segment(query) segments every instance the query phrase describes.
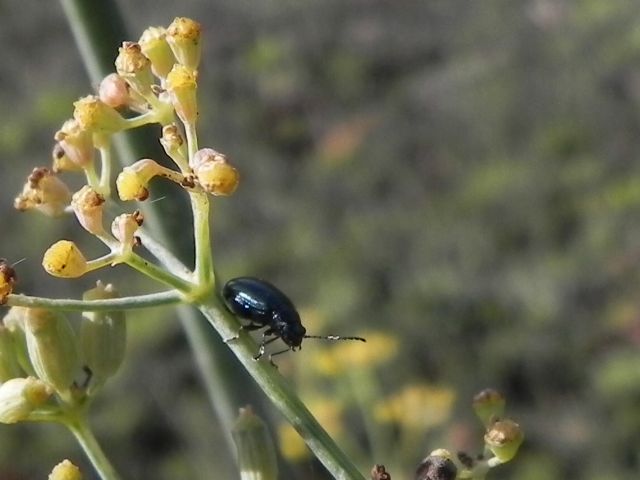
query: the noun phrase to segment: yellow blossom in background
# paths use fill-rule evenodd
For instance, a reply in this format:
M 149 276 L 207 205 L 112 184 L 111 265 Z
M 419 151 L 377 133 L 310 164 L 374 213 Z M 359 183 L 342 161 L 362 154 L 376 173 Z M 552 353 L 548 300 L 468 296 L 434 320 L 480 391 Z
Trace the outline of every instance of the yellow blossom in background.
M 399 347 L 399 340 L 396 336 L 380 331 L 365 331 L 358 334 L 366 339 L 366 343 L 362 342 L 342 342 L 329 348 L 323 348 L 313 353 L 312 360 L 313 369 L 326 376 L 337 376 L 344 373 L 346 369 L 358 369 L 373 368 L 389 361 L 397 354 Z
M 383 423 L 396 423 L 408 429 L 414 429 L 425 430 L 444 423 L 449 419 L 455 399 L 455 393 L 451 388 L 420 384 L 415 384 L 407 386 L 396 394 L 392 395 L 377 405 L 374 410 L 374 418 Z
M 340 436 L 344 433 L 344 422 L 342 414 L 344 409 L 342 403 L 332 398 L 315 395 L 313 399 L 307 402 L 307 406 L 314 416 L 323 427 L 332 437 L 336 438 Z
M 303 440 L 294 428 L 289 423 L 283 423 L 278 428 L 278 442 L 281 454 L 286 459 L 292 462 L 301 462 L 307 460 L 311 455 L 309 450 Z

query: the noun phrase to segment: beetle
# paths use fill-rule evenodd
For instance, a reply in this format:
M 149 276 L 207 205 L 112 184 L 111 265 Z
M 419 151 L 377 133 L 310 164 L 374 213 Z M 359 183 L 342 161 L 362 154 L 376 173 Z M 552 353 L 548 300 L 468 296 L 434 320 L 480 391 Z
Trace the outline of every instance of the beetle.
M 333 340 L 354 340 L 366 342 L 363 337 L 350 337 L 334 335 L 319 336 L 306 334 L 306 330 L 292 301 L 279 289 L 267 281 L 252 277 L 239 277 L 228 281 L 222 289 L 222 297 L 229 311 L 241 319 L 247 320 L 251 323 L 242 325 L 242 329 L 250 331 L 265 328 L 257 355 L 253 357 L 255 361 L 259 359 L 265 354 L 265 347 L 279 338 L 287 345 L 286 349 L 270 354 L 269 359 L 286 351 L 300 349 L 303 338 L 311 338 Z

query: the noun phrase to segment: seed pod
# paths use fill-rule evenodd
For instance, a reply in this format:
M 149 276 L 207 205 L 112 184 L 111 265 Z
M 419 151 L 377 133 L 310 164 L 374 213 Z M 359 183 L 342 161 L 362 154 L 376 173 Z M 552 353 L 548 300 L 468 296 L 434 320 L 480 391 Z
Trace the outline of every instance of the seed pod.
M 51 388 L 44 381 L 31 377 L 26 378 L 17 378 L 11 379 L 0 385 L 0 423 L 10 424 L 25 420 L 34 409 L 45 403 L 52 394 Z
M 81 326 L 80 341 L 82 364 L 87 366 L 92 373 L 92 390 L 103 384 L 107 379 L 115 374 L 124 359 L 126 343 L 126 320 L 124 311 L 94 312 L 83 312 L 83 318 Z M 118 296 L 111 283 L 105 286 L 102 282 L 98 282 L 96 287 L 84 293 L 83 300 L 95 300 L 113 298 Z
M 29 309 L 25 319 L 25 332 L 29 356 L 31 363 L 39 378 L 49 383 L 59 392 L 67 392 L 71 386 L 75 375 L 79 368 L 76 338 L 71 326 L 66 317 L 58 312 L 42 309 Z
M 240 414 L 232 430 L 232 434 L 238 453 L 238 462 L 241 480 L 277 480 L 277 463 L 274 444 L 263 421 L 253 413 L 250 407 L 240 408 Z
M 12 307 L 1 321 L 11 334 L 13 341 L 13 345 L 17 361 L 20 367 L 29 375 L 35 377 L 36 373 L 31 363 L 28 352 L 26 341 L 24 322 L 29 309 L 25 307 Z
M 22 374 L 18 361 L 16 349 L 14 345 L 14 339 L 10 330 L 5 325 L 0 325 L 0 383 L 5 382 L 10 379 L 20 377 Z

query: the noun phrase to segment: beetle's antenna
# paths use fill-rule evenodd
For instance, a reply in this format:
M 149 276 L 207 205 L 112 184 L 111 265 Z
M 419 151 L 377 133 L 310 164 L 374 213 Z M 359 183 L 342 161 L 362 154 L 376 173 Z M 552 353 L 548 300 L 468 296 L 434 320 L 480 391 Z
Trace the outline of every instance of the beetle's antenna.
M 308 335 L 304 335 L 304 338 L 324 339 L 327 340 L 354 340 L 359 341 L 366 342 L 366 339 L 361 337 L 350 336 L 328 335 L 324 336 Z

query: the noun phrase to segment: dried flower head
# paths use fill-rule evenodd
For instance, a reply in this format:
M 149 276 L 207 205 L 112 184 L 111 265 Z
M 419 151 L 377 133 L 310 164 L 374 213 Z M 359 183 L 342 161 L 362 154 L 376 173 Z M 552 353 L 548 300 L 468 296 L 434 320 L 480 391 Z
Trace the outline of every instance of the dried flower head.
M 48 216 L 58 216 L 64 213 L 65 209 L 69 204 L 71 197 L 71 193 L 65 183 L 61 180 L 50 170 L 44 167 L 38 167 L 33 170 L 24 186 L 22 192 L 14 199 L 14 207 L 21 211 L 35 209 L 43 213 Z

